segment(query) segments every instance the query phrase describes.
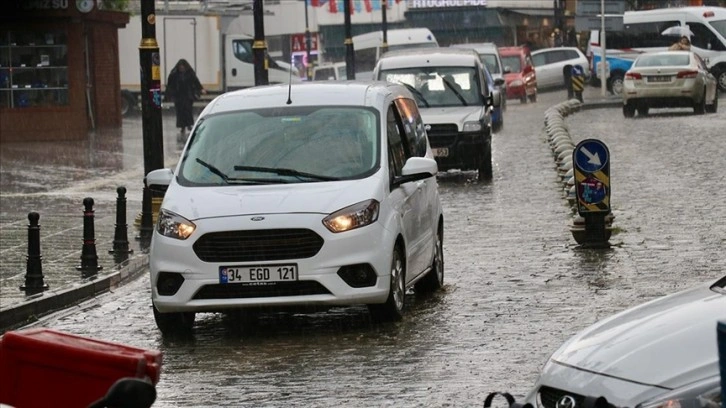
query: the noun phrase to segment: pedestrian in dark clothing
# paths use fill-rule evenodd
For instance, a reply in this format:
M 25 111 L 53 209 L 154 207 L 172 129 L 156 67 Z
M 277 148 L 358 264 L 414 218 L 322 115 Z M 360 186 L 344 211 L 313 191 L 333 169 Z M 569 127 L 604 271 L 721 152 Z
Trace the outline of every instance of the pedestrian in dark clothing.
M 180 133 L 183 134 L 185 129 L 190 130 L 194 122 L 193 113 L 193 102 L 198 98 L 200 94 L 206 94 L 206 90 L 204 89 L 194 71 L 188 62 L 184 59 L 180 59 L 170 73 L 168 77 L 165 96 L 167 100 L 173 100 L 176 114 L 176 127 L 180 129 Z

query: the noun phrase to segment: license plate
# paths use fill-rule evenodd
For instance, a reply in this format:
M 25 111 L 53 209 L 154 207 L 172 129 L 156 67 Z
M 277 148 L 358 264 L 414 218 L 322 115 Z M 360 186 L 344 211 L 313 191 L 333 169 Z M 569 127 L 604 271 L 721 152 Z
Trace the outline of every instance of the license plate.
M 298 271 L 297 264 L 281 264 L 277 265 L 263 265 L 241 266 L 223 266 L 219 268 L 219 279 L 221 284 L 234 284 L 238 283 L 247 284 L 262 284 L 278 282 L 294 281 L 298 281 Z
M 449 149 L 447 148 L 433 148 L 433 153 L 435 157 L 448 157 L 449 153 Z
M 671 76 L 648 76 L 648 82 L 670 82 L 671 80 Z

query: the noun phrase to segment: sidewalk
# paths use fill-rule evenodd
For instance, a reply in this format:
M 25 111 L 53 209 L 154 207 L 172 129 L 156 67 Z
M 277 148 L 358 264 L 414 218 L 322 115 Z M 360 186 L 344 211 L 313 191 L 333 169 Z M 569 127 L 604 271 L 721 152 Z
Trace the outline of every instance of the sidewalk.
M 141 275 L 147 270 L 148 256 L 142 251 L 136 238 L 139 232 L 134 223 L 141 212 L 144 170 L 143 138 L 141 115 L 124 119 L 122 128 L 89 133 L 87 140 L 67 142 L 6 143 L 0 146 L 0 334 L 29 320 L 87 299 Z M 28 297 L 19 287 L 25 284 L 28 249 L 28 215 L 31 211 L 39 214 L 41 263 L 44 282 L 50 289 Z M 83 246 L 84 198 L 93 198 L 95 244 L 100 270 L 94 280 L 82 279 L 79 269 Z M 117 264 L 109 252 L 113 247 L 116 225 L 117 187 L 126 187 L 126 219 L 129 248 L 133 250 L 127 263 Z M 164 164 L 168 168 L 175 164 L 181 149 L 173 113 L 165 112 L 163 116 Z M 610 96 L 602 97 L 599 88 L 586 87 L 583 109 L 620 105 L 621 98 Z M 564 101 L 567 92 L 562 90 Z
M 144 170 L 143 135 L 141 115 L 125 118 L 121 129 L 107 129 L 89 132 L 87 139 L 79 141 L 8 143 L 0 144 L 0 333 L 27 320 L 81 301 L 138 276 L 145 271 L 149 261 L 136 238 L 140 232 L 134 224 L 141 211 Z M 47 291 L 30 296 L 18 288 L 24 284 L 27 270 L 29 212 L 39 213 L 41 265 L 44 283 L 49 286 Z M 94 279 L 82 279 L 80 270 L 84 228 L 84 200 L 87 196 L 93 199 L 95 243 L 98 265 L 102 268 Z M 127 238 L 132 251 L 126 263 L 117 264 L 112 253 L 116 227 L 118 187 L 125 187 Z M 177 141 L 178 131 L 173 113 L 165 112 L 163 118 L 164 165 L 169 168 L 176 162 L 182 145 Z

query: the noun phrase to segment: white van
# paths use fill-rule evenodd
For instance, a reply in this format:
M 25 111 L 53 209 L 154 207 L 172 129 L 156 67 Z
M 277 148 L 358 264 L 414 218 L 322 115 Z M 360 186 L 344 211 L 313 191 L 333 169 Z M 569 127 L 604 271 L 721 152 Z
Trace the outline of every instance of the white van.
M 402 84 L 414 94 L 426 128 L 429 140 L 440 171 L 453 169 L 466 170 L 478 170 L 479 180 L 490 180 L 492 176 L 492 106 L 499 106 L 501 97 L 498 90 L 490 91 L 484 76 L 486 70 L 477 53 L 472 49 L 434 48 L 387 52 L 378 62 L 374 71 L 374 80 L 384 81 Z
M 683 32 L 690 36 L 693 51 L 706 60 L 711 71 L 718 81 L 720 90 L 726 93 L 726 8 L 705 6 L 694 7 L 667 8 L 642 11 L 630 11 L 623 14 L 624 30 L 620 32 L 607 32 L 606 45 L 606 57 L 609 68 L 608 90 L 618 95 L 622 90 L 622 79 L 634 60 L 640 53 L 665 50 L 677 40 Z M 597 67 L 601 59 L 601 40 L 598 30 L 592 30 L 587 53 L 591 60 L 591 71 L 594 79 L 598 77 Z
M 356 79 L 371 79 L 373 70 L 382 53 L 383 35 L 383 31 L 376 31 L 363 34 L 357 35 L 352 38 L 355 57 L 355 69 Z M 432 32 L 426 28 L 408 28 L 406 29 L 397 29 L 387 30 L 387 42 L 388 46 L 387 51 L 394 51 L 413 48 L 431 48 L 438 47 L 438 43 Z

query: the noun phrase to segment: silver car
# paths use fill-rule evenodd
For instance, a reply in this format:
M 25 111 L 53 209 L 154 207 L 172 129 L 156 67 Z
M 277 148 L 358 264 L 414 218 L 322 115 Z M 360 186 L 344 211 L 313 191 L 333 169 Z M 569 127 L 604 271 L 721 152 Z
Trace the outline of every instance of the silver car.
M 566 341 L 547 361 L 534 387 L 525 400 L 538 408 L 582 407 L 586 397 L 603 397 L 616 407 L 656 408 L 681 407 L 704 408 L 720 406 L 721 396 L 717 339 L 717 322 L 726 320 L 726 275 L 718 280 L 650 301 L 597 322 Z
M 710 73 L 704 60 L 692 51 L 663 51 L 644 54 L 638 57 L 624 76 L 623 91 L 623 113 L 625 117 L 633 117 L 637 109 L 638 115 L 647 115 L 650 108 L 666 108 L 685 107 L 692 108 L 696 114 L 713 113 L 717 112 L 718 98 L 717 82 L 714 76 Z

